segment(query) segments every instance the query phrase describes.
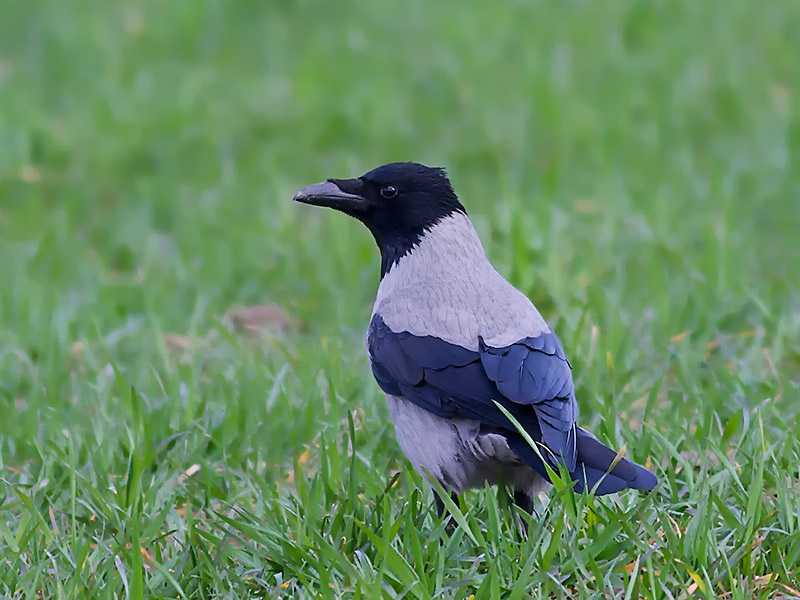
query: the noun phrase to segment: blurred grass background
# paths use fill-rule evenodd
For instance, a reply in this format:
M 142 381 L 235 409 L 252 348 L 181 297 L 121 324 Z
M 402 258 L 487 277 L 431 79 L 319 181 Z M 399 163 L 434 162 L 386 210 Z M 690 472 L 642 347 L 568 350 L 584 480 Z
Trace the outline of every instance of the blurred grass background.
M 434 3 L 339 2 L 33 0 L 0 8 L 0 522 L 0 588 L 7 597 L 441 597 L 689 596 L 742 598 L 790 596 L 800 565 L 800 393 L 800 123 L 798 113 L 800 4 L 787 0 Z M 295 189 L 329 177 L 350 177 L 394 159 L 446 166 L 497 268 L 530 296 L 561 334 L 575 370 L 584 426 L 657 470 L 664 483 L 655 494 L 605 499 L 557 498 L 541 508 L 527 541 L 492 492 L 472 492 L 464 497 L 465 527 L 449 538 L 430 512 L 431 498 L 413 472 L 391 477 L 405 466 L 363 354 L 363 335 L 378 280 L 377 252 L 366 230 L 341 216 L 292 204 Z M 268 336 L 241 333 L 233 306 L 274 305 Z

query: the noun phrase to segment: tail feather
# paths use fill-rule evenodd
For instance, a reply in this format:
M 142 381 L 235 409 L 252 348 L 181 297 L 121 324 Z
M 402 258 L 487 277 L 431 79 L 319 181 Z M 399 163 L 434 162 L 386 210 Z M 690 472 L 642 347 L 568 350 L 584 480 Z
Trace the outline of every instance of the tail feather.
M 575 472 L 571 474 L 577 481 L 576 491 L 581 491 L 585 488 L 592 490 L 597 485 L 595 493 L 599 495 L 617 492 L 627 488 L 642 490 L 649 490 L 654 488 L 658 481 L 655 475 L 645 468 L 623 457 L 608 471 L 618 454 L 603 444 L 589 432 L 581 428 L 577 428 L 577 443 L 578 463 Z
M 575 489 L 579 493 L 586 489 L 593 491 L 597 495 L 602 495 L 619 492 L 625 489 L 649 490 L 654 488 L 658 482 L 656 476 L 645 468 L 623 457 L 609 470 L 618 453 L 603 444 L 589 432 L 577 427 L 577 467 L 570 474 L 576 482 Z M 548 479 L 545 467 L 537 454 L 520 435 L 515 433 L 507 437 L 509 445 L 514 452 L 544 478 Z

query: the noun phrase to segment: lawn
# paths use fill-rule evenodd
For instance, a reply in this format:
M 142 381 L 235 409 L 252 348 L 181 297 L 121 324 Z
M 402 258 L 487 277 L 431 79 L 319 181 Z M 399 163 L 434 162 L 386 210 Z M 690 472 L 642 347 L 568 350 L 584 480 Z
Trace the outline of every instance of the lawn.
M 0 15 L 0 598 L 585 598 L 786 598 L 800 595 L 800 63 L 800 3 L 791 0 L 454 2 L 149 0 L 7 1 Z M 377 251 L 365 228 L 340 215 L 291 203 L 295 189 L 326 178 L 354 176 L 391 159 L 446 165 L 497 269 L 528 294 L 559 333 L 574 367 L 582 426 L 656 471 L 662 482 L 654 492 L 597 498 L 562 491 L 540 499 L 526 539 L 505 493 L 479 489 L 462 495 L 452 535 L 435 515 L 432 494 L 408 467 L 395 441 L 385 402 L 369 371 L 362 343 L 379 277 Z

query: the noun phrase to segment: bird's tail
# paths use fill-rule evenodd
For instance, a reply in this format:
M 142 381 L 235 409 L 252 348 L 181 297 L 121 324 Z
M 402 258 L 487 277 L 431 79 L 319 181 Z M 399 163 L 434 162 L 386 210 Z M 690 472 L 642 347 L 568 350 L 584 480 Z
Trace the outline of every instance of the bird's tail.
M 633 462 L 623 457 L 609 470 L 617 456 L 616 452 L 603 444 L 587 431 L 578 426 L 577 430 L 577 458 L 576 469 L 571 475 L 577 482 L 575 490 L 581 493 L 583 489 L 594 490 L 595 495 L 601 495 L 618 492 L 628 488 L 640 490 L 649 490 L 654 488 L 658 481 L 657 477 L 644 467 Z
M 576 483 L 574 490 L 580 493 L 585 489 L 592 491 L 597 495 L 602 495 L 619 492 L 625 489 L 649 490 L 654 488 L 658 481 L 655 475 L 645 468 L 623 457 L 614 464 L 617 453 L 603 444 L 589 432 L 576 426 L 576 440 L 577 458 L 574 469 L 569 473 Z M 507 437 L 511 449 L 545 479 L 549 478 L 539 455 L 528 444 L 521 435 L 515 433 Z M 557 464 L 551 464 L 552 468 L 557 468 Z

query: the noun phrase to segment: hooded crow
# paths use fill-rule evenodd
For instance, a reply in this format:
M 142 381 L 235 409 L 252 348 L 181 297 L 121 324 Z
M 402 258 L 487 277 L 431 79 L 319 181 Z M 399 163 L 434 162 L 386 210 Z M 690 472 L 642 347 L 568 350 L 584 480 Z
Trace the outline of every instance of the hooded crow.
M 381 278 L 365 343 L 374 378 L 385 393 L 399 444 L 409 460 L 424 477 L 433 477 L 454 496 L 467 489 L 501 483 L 513 487 L 515 502 L 530 513 L 534 494 L 550 486 L 545 462 L 556 472 L 562 464 L 573 480 L 576 491 L 590 490 L 599 495 L 630 489 L 651 490 L 658 480 L 649 470 L 622 457 L 576 424 L 578 412 L 571 369 L 560 340 L 528 298 L 504 279 L 489 262 L 478 236 L 443 169 L 412 163 L 389 163 L 352 179 L 332 179 L 302 189 L 293 197 L 297 202 L 336 209 L 361 221 L 371 232 L 381 252 Z M 515 418 L 539 449 L 534 450 L 498 405 Z M 441 514 L 444 503 L 437 497 L 437 506 Z

